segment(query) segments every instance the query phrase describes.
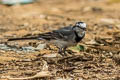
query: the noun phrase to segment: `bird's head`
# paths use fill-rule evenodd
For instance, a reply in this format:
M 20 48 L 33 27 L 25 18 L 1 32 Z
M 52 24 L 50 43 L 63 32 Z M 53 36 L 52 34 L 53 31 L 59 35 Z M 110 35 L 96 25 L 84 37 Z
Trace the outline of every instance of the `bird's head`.
M 75 27 L 77 27 L 79 30 L 79 28 L 83 30 L 87 30 L 86 29 L 87 26 L 85 22 L 76 22 Z
M 86 28 L 87 26 L 85 22 L 76 22 L 74 26 L 73 25 L 73 29 L 79 36 L 83 36 L 85 34 Z

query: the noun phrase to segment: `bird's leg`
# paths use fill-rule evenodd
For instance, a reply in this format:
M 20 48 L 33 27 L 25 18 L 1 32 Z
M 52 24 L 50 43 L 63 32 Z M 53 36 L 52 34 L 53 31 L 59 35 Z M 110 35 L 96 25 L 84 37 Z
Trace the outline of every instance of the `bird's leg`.
M 60 47 L 58 53 L 63 56 L 66 56 L 65 50 L 67 49 L 64 47 L 65 48 L 61 47 Z
M 60 48 L 59 49 L 58 53 L 63 56 L 64 56 L 63 53 L 62 47 Z
M 64 47 L 63 50 L 64 55 L 67 56 L 66 53 L 66 47 Z

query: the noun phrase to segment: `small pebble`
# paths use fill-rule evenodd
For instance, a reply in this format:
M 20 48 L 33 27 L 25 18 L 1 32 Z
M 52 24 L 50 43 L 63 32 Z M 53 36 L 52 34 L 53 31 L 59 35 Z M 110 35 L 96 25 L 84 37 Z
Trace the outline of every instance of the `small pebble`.
M 42 50 L 46 48 L 46 44 L 40 44 L 34 49 L 37 50 Z

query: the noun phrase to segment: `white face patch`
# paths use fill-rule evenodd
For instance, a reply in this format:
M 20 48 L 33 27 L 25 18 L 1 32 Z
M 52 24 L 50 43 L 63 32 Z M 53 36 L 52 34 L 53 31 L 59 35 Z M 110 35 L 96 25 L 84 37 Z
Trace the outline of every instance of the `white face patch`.
M 86 28 L 86 23 L 82 23 L 79 25 L 83 28 Z
M 76 26 L 78 26 L 82 28 L 86 28 L 87 24 L 86 26 L 86 23 L 82 22 L 78 22 L 77 24 L 76 22 Z

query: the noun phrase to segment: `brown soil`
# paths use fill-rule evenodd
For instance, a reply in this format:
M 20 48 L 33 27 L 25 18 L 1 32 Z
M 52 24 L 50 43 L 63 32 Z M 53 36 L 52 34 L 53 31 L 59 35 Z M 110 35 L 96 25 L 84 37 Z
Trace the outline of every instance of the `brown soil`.
M 21 37 L 29 35 L 37 35 L 37 34 L 46 32 L 54 30 L 68 25 L 73 24 L 78 21 L 82 21 L 86 22 L 88 26 L 85 38 L 78 44 L 82 44 L 85 48 L 86 49 L 83 51 L 76 51 L 74 52 L 75 56 L 69 57 L 43 58 L 42 55 L 44 54 L 48 54 L 57 53 L 58 49 L 48 50 L 50 49 L 44 49 L 39 51 L 26 53 L 18 53 L 14 51 L 8 51 L 0 49 L 0 80 L 9 80 L 6 78 L 2 78 L 8 76 L 17 78 L 20 77 L 24 78 L 25 77 L 29 77 L 34 75 L 42 71 L 45 64 L 44 62 L 46 62 L 48 67 L 48 71 L 53 75 L 49 77 L 39 78 L 36 79 L 40 80 L 74 80 L 120 80 L 120 3 L 109 3 L 109 1 L 105 0 L 38 0 L 37 2 L 30 4 L 20 5 L 8 6 L 0 4 L 0 43 L 4 43 L 6 42 L 10 44 L 10 45 L 19 44 L 19 46 L 25 46 L 30 44 L 28 43 L 37 43 L 40 41 L 19 41 L 7 42 L 6 39 L 16 37 Z M 53 48 L 55 47 L 51 45 L 52 49 Z

